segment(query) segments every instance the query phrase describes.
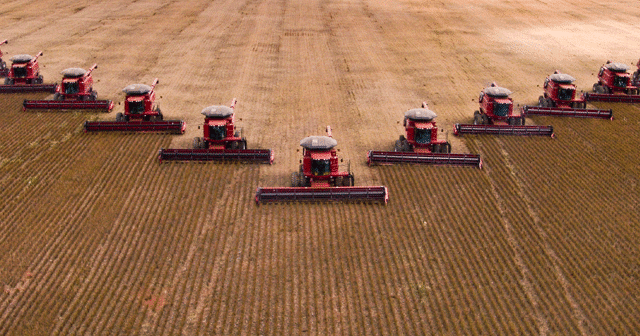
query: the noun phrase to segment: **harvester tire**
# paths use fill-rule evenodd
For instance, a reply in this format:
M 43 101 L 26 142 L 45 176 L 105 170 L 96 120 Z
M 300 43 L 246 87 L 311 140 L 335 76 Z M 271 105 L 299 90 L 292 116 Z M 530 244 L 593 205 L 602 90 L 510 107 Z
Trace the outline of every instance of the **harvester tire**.
M 474 119 L 473 124 L 476 125 L 481 125 L 482 123 L 482 118 L 479 111 L 474 111 Z
M 353 174 L 349 174 L 345 180 L 345 186 L 354 186 L 354 176 Z
M 5 78 L 4 84 L 7 85 L 12 85 L 14 84 L 14 80 L 10 78 Z
M 431 151 L 434 153 L 441 153 L 441 145 L 439 144 L 433 144 L 432 147 Z
M 57 100 L 62 100 L 61 98 L 61 94 L 57 92 L 56 92 L 53 97 L 53 100 L 59 101 Z
M 1 61 L 0 64 L 0 70 L 2 70 L 6 69 L 6 63 L 5 61 Z
M 195 137 L 193 140 L 193 148 L 195 149 L 199 149 L 204 148 L 204 143 L 203 138 L 199 137 Z
M 545 107 L 545 100 L 543 96 L 539 96 L 538 102 L 538 106 L 543 107 Z
M 94 101 L 96 101 L 98 96 L 98 95 L 97 91 L 92 91 L 90 95 L 89 96 L 89 100 Z
M 490 124 L 489 119 L 489 117 L 485 114 L 481 114 L 481 123 L 482 125 L 486 125 Z
M 125 121 L 124 118 L 124 117 L 123 113 L 117 113 L 116 116 L 116 121 L 119 122 Z
M 442 143 L 441 149 L 441 153 L 447 154 L 451 153 L 451 144 L 447 142 L 443 144 Z
M 43 79 L 42 75 L 40 75 L 34 80 L 34 84 L 41 84 L 43 83 Z
M 298 172 L 293 172 L 291 175 L 291 187 L 301 187 L 300 183 L 301 181 L 300 176 Z
M 243 140 L 239 142 L 238 145 L 239 148 L 238 149 L 242 150 L 246 150 L 247 146 L 246 140 Z
M 394 152 L 401 152 L 402 146 L 401 148 L 402 144 L 400 140 L 396 140 L 394 147 Z

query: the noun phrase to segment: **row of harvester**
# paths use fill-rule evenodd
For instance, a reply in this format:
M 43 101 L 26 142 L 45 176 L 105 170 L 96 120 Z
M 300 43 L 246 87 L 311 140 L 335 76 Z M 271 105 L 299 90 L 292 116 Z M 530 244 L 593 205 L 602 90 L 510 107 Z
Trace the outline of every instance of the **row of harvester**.
M 327 126 L 327 136 L 310 136 L 303 139 L 300 144 L 303 148 L 303 158 L 299 167 L 299 171 L 292 173 L 291 180 L 292 187 L 258 187 L 255 198 L 257 203 L 266 202 L 301 201 L 358 201 L 381 202 L 388 203 L 388 189 L 384 186 L 354 186 L 354 175 L 349 171 L 340 171 L 336 148 L 338 142 L 332 138 L 331 129 Z
M 23 103 L 24 110 L 31 109 L 47 109 L 51 110 L 58 109 L 96 109 L 109 111 L 114 108 L 114 103 L 110 100 L 97 100 L 98 95 L 97 91 L 93 90 L 93 79 L 92 74 L 93 70 L 97 68 L 97 64 L 94 64 L 88 71 L 81 68 L 72 68 L 66 69 L 61 72 L 63 76 L 61 83 L 57 86 L 52 100 L 25 100 Z
M 543 95 L 538 98 L 538 106 L 524 106 L 522 111 L 525 116 L 534 115 L 577 117 L 592 118 L 613 119 L 613 114 L 611 109 L 586 109 L 587 100 L 585 95 L 577 95 L 576 89 L 575 80 L 572 76 L 555 71 L 554 74 L 550 75 L 545 79 Z
M 445 140 L 438 139 L 438 128 L 434 119 L 437 117 L 436 113 L 429 109 L 426 103 L 423 103 L 421 108 L 412 109 L 404 113 L 403 125 L 405 128 L 405 135 L 401 135 L 395 143 L 394 152 L 384 151 L 376 151 L 372 150 L 368 152 L 367 161 L 369 165 L 376 164 L 410 163 L 421 164 L 452 165 L 465 166 L 475 166 L 481 168 L 482 162 L 479 155 L 475 154 L 451 154 L 451 144 Z
M 43 84 L 43 78 L 40 74 L 40 69 L 38 59 L 43 54 L 40 51 L 35 57 L 27 54 L 15 55 L 9 59 L 12 63 L 8 70 L 4 81 L 4 85 L 0 85 L 0 93 L 19 93 L 38 92 L 42 91 L 54 93 L 55 91 L 57 84 Z
M 205 116 L 203 127 L 203 137 L 195 137 L 193 143 L 193 148 L 189 149 L 160 149 L 159 154 L 159 161 L 231 161 L 265 163 L 273 164 L 273 152 L 269 149 L 247 149 L 247 140 L 241 134 L 241 130 L 236 128 L 234 111 L 237 100 L 234 98 L 230 106 L 222 106 L 216 105 L 205 108 L 200 112 Z
M 521 135 L 528 136 L 554 136 L 553 127 L 549 126 L 525 125 L 525 116 L 521 114 L 517 116 L 514 112 L 513 99 L 510 97 L 511 91 L 503 87 L 499 87 L 496 83 L 492 83 L 491 85 L 480 92 L 479 101 L 479 110 L 474 111 L 474 117 L 473 124 L 454 124 L 454 135 L 473 134 Z
M 115 121 L 85 121 L 84 126 L 85 132 L 107 132 L 111 131 L 130 132 L 161 132 L 181 134 L 186 130 L 186 124 L 181 120 L 164 120 L 163 115 L 160 109 L 155 103 L 156 95 L 155 88 L 158 83 L 157 77 L 153 82 L 151 86 L 144 84 L 133 84 L 124 88 L 123 91 L 126 95 L 124 105 L 124 113 L 117 113 Z

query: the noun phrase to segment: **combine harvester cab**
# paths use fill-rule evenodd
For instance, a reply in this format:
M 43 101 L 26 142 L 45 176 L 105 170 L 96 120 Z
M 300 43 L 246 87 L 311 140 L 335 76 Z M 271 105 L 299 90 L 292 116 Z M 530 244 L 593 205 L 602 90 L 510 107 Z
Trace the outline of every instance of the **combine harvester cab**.
M 25 100 L 23 103 L 23 109 L 62 109 L 66 110 L 73 109 L 99 109 L 107 112 L 113 109 L 114 103 L 109 100 L 97 100 L 98 92 L 93 90 L 93 84 L 92 71 L 98 67 L 95 63 L 88 71 L 81 68 L 70 68 L 60 72 L 63 76 L 61 84 L 56 87 L 56 91 L 54 95 L 54 100 Z
M 180 134 L 184 133 L 187 125 L 181 120 L 163 120 L 163 116 L 160 109 L 155 104 L 155 87 L 158 83 L 157 77 L 151 86 L 143 84 L 135 84 L 125 87 L 122 91 L 126 94 L 125 103 L 125 112 L 116 114 L 116 121 L 85 121 L 84 126 L 85 132 L 107 132 L 111 131 L 122 132 L 156 132 Z
M 449 142 L 442 140 L 438 140 L 438 128 L 434 120 L 437 116 L 435 112 L 429 110 L 426 103 L 423 103 L 422 108 L 412 109 L 404 113 L 404 119 L 405 135 L 401 135 L 395 144 L 394 152 L 378 151 L 369 151 L 367 157 L 367 161 L 369 165 L 376 164 L 386 164 L 403 163 L 426 164 L 467 166 L 473 166 L 481 168 L 482 162 L 479 155 L 471 154 L 451 154 L 451 146 Z
M 160 162 L 165 161 L 231 161 L 255 163 L 265 163 L 272 164 L 274 156 L 272 151 L 268 149 L 247 149 L 247 141 L 236 128 L 234 111 L 237 100 L 234 98 L 230 106 L 210 106 L 202 110 L 202 113 L 205 117 L 203 128 L 203 137 L 198 137 L 194 138 L 193 149 L 160 149 L 159 154 L 159 158 Z
M 454 124 L 454 134 L 458 136 L 465 134 L 483 134 L 506 135 L 539 136 L 549 136 L 554 137 L 553 126 L 530 126 L 524 125 L 525 120 L 523 115 L 517 116 L 513 114 L 513 100 L 509 96 L 512 92 L 505 88 L 500 87 L 493 83 L 490 86 L 481 91 L 479 98 L 479 110 L 474 112 L 474 120 L 473 124 Z
M 584 97 L 586 101 L 614 102 L 625 103 L 640 103 L 640 98 L 638 86 L 632 81 L 629 73 L 627 72 L 630 68 L 627 64 L 608 61 L 600 69 L 598 75 L 598 82 L 593 85 L 593 93 L 585 93 Z
M 575 80 L 572 76 L 555 71 L 553 74 L 547 77 L 544 83 L 544 95 L 540 96 L 538 106 L 524 106 L 522 112 L 525 116 L 536 115 L 574 117 L 592 118 L 613 119 L 612 110 L 594 109 L 586 109 L 586 100 L 584 96 L 576 97 L 576 86 L 573 84 Z
M 298 172 L 293 172 L 291 180 L 292 187 L 258 188 L 255 197 L 256 203 L 269 202 L 324 201 L 346 201 L 379 202 L 388 203 L 388 192 L 386 186 L 354 186 L 354 175 L 349 172 L 339 171 L 339 162 L 336 150 L 337 141 L 331 137 L 331 129 L 327 127 L 328 136 L 312 136 L 304 138 L 300 143 L 303 148 L 303 158 Z
M 41 92 L 55 92 L 57 84 L 43 84 L 43 77 L 40 75 L 39 68 L 38 58 L 43 55 L 40 51 L 35 57 L 26 54 L 16 55 L 11 58 L 12 64 L 4 81 L 4 85 L 0 85 L 0 93 L 18 93 Z
M 1 50 L 0 51 L 0 77 L 5 77 L 8 75 L 9 71 L 9 70 L 6 65 L 6 62 L 3 60 L 2 59 L 3 54 Z M 6 40 L 1 41 L 0 44 L 0 45 L 7 44 L 8 44 L 8 40 L 4 39 Z

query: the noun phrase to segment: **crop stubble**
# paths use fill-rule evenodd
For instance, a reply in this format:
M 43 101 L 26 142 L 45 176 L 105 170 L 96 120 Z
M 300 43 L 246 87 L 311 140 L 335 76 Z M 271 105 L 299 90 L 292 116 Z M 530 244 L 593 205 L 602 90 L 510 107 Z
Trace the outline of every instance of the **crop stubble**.
M 48 49 L 44 78 L 55 78 L 71 57 L 79 65 L 100 62 L 100 96 L 119 101 L 118 90 L 126 84 L 159 78 L 164 115 L 186 119 L 190 128 L 184 137 L 147 134 L 81 134 L 79 124 L 95 115 L 88 112 L 21 112 L 22 96 L 3 96 L 0 139 L 1 172 L 0 277 L 5 290 L 0 298 L 0 333 L 227 334 L 231 333 L 478 334 L 630 334 L 639 327 L 631 312 L 638 311 L 637 194 L 639 158 L 631 154 L 638 144 L 639 119 L 636 106 L 613 105 L 615 121 L 535 117 L 528 122 L 555 125 L 558 139 L 470 137 L 454 140 L 454 151 L 481 152 L 487 169 L 395 165 L 369 168 L 364 164 L 364 150 L 390 146 L 403 129 L 395 123 L 402 112 L 427 100 L 439 115 L 440 128 L 469 119 L 476 104 L 471 100 L 489 79 L 516 89 L 516 99 L 538 96 L 536 86 L 556 65 L 535 63 L 542 56 L 524 54 L 492 39 L 482 46 L 491 22 L 534 28 L 541 8 L 524 2 L 499 5 L 456 3 L 435 6 L 412 1 L 311 2 L 304 4 L 276 1 L 167 3 L 93 3 L 57 20 L 47 14 L 38 31 L 23 29 L 23 47 Z M 385 184 L 393 197 L 387 207 L 370 204 L 278 204 L 255 207 L 252 194 L 257 186 L 285 185 L 299 158 L 299 138 L 322 131 L 324 124 L 332 124 L 343 158 L 351 160 L 359 184 Z M 250 166 L 235 164 L 157 164 L 156 153 L 160 147 L 188 147 L 202 118 L 197 112 L 206 105 L 224 103 L 239 95 L 238 111 L 250 143 L 277 151 L 275 166 Z M 570 72 L 588 88 L 594 62 L 582 58 Z M 16 17 L 28 15 L 5 3 L 16 32 L 33 18 L 17 23 Z M 518 23 L 497 13 L 504 8 L 522 14 Z M 574 58 L 560 59 L 557 66 L 572 69 Z M 584 16 L 604 11 L 584 5 Z M 144 45 L 133 52 L 127 46 L 140 39 Z M 475 23 L 476 9 L 487 15 Z M 70 24 L 82 18 L 86 28 Z

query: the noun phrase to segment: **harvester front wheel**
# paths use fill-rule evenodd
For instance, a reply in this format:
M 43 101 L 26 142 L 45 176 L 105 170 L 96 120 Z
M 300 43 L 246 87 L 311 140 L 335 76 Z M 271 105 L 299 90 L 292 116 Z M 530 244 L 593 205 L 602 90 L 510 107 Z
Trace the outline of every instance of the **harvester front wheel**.
M 205 147 L 204 144 L 203 138 L 201 137 L 195 137 L 193 140 L 193 148 L 196 149 L 201 149 Z
M 238 144 L 238 149 L 242 150 L 246 150 L 247 146 L 246 140 L 242 139 L 244 140 L 241 140 Z
M 451 153 L 451 144 L 447 142 L 443 144 L 442 144 L 440 148 L 440 153 L 448 154 Z
M 348 176 L 343 179 L 343 186 L 354 186 L 354 176 L 353 174 L 349 174 Z
M 482 117 L 479 111 L 474 111 L 474 119 L 473 124 L 476 125 L 481 125 L 482 123 Z
M 539 96 L 538 102 L 538 106 L 543 107 L 545 107 L 545 100 L 543 96 Z
M 291 187 L 301 187 L 300 182 L 301 182 L 300 175 L 298 172 L 293 172 L 291 175 Z
M 482 125 L 486 125 L 490 124 L 489 119 L 489 117 L 485 114 L 481 114 L 481 123 Z
M 38 75 L 38 77 L 34 79 L 34 84 L 41 84 L 43 83 L 43 79 L 42 75 Z
M 89 100 L 94 101 L 96 101 L 98 96 L 98 95 L 97 91 L 92 91 L 89 96 Z
M 10 78 L 5 78 L 4 84 L 7 85 L 12 85 L 14 84 L 14 80 Z
M 396 140 L 394 147 L 394 152 L 400 152 L 402 147 L 401 148 L 402 144 L 400 140 Z
M 62 100 L 61 98 L 61 94 L 57 92 L 56 92 L 53 97 L 53 100 Z

